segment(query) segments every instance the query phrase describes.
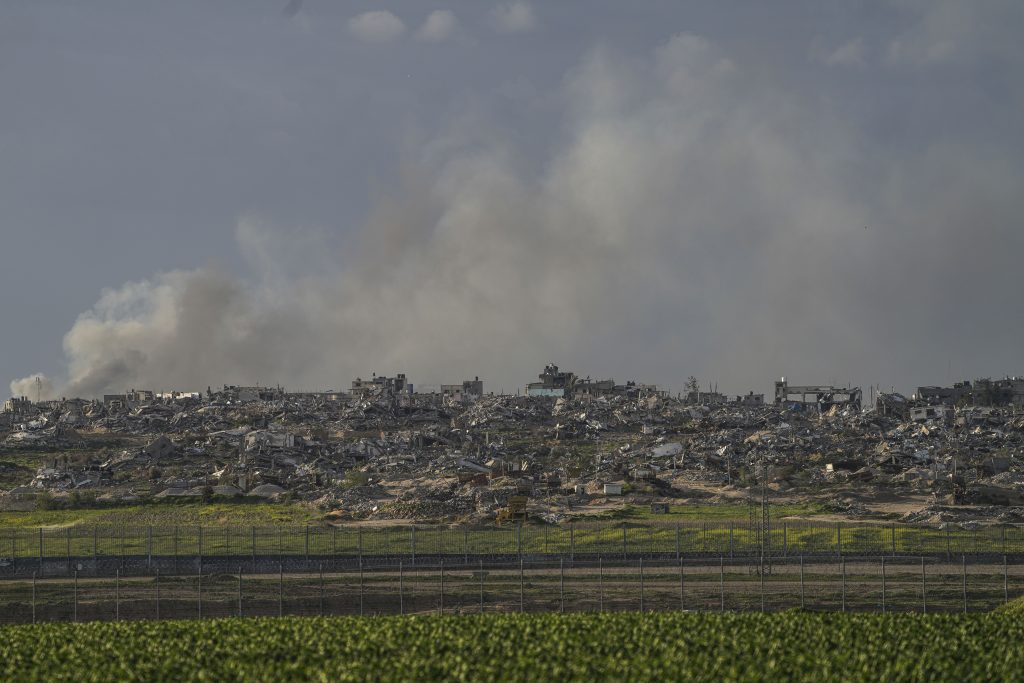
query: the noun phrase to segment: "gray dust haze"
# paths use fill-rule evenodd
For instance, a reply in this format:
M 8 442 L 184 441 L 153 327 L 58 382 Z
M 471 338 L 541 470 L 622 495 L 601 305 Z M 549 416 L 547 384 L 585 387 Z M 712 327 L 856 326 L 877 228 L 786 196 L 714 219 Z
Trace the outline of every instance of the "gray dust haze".
M 452 382 L 480 374 L 488 391 L 515 391 L 551 361 L 586 375 L 655 382 L 677 391 L 691 374 L 733 393 L 764 389 L 780 374 L 799 382 L 913 385 L 1021 371 L 1022 305 L 1024 168 L 1019 127 L 999 112 L 1022 104 L 1021 52 L 1000 23 L 1023 28 L 1011 4 L 988 11 L 971 3 L 897 3 L 905 23 L 898 34 L 825 32 L 797 25 L 800 65 L 781 72 L 768 55 L 779 46 L 705 35 L 684 21 L 641 49 L 592 38 L 544 84 L 517 79 L 493 84 L 526 112 L 519 121 L 467 96 L 461 112 L 374 138 L 379 154 L 392 158 L 393 172 L 375 174 L 370 208 L 345 228 L 253 204 L 238 204 L 232 221 L 234 255 L 209 254 L 196 242 L 192 266 L 154 269 L 154 274 L 103 290 L 63 337 L 64 364 L 45 385 L 46 394 L 91 396 L 133 388 L 198 390 L 221 383 L 281 383 L 290 389 L 340 388 L 357 375 L 405 371 L 414 383 Z M 545 17 L 546 4 L 514 3 L 500 13 L 475 18 L 455 5 L 450 30 L 430 34 L 462 36 L 454 49 L 486 50 L 489 41 L 557 41 L 559 17 Z M 344 27 L 365 31 L 359 49 L 425 49 L 413 33 L 427 12 L 388 10 L 406 25 L 341 17 L 336 40 L 355 40 Z M 315 3 L 292 3 L 288 21 L 315 22 Z M 36 382 L 31 376 L 11 383 L 12 393 L 35 396 Z M 980 64 L 997 75 L 981 87 L 971 81 Z M 124 280 L 107 268 L 110 283 Z

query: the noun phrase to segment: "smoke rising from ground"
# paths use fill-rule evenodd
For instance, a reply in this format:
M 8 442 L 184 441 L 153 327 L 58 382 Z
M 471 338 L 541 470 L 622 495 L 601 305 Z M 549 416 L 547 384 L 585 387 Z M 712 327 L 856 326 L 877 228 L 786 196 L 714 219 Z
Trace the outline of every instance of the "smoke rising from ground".
M 10 389 L 12 397 L 27 397 L 34 401 L 37 400 L 47 400 L 55 398 L 55 394 L 53 385 L 50 379 L 45 375 L 41 373 L 35 373 L 24 378 L 13 380 L 10 384 Z
M 214 267 L 168 272 L 106 291 L 64 337 L 68 377 L 58 394 L 88 396 L 134 388 L 197 389 L 221 383 L 283 383 L 294 389 L 343 388 L 356 374 L 407 372 L 414 383 L 452 382 L 480 374 L 490 390 L 514 390 L 551 360 L 582 373 L 661 383 L 678 390 L 690 373 L 734 392 L 765 388 L 779 374 L 798 382 L 943 381 L 951 358 L 965 375 L 1014 371 L 1019 360 L 991 326 L 1018 340 L 1024 335 L 1024 320 L 1008 312 L 998 296 L 1020 284 L 1020 161 L 955 141 L 911 146 L 896 156 L 865 140 L 851 118 L 798 87 L 764 79 L 758 67 L 700 37 L 681 33 L 639 61 L 597 50 L 568 75 L 554 99 L 564 107 L 564 130 L 542 165 L 519 156 L 513 138 L 480 118 L 469 117 L 424 145 L 406 150 L 401 180 L 353 239 L 241 218 L 235 235 L 250 272 L 242 276 Z M 970 287 L 956 274 L 971 271 Z

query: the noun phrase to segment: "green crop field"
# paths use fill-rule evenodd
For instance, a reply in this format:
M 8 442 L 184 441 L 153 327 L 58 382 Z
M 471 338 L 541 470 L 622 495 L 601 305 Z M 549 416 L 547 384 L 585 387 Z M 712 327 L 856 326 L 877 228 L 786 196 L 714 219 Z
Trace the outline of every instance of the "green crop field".
M 229 619 L 204 621 L 62 624 L 0 628 L 0 679 L 13 681 L 202 680 L 259 681 L 298 680 L 342 681 L 489 680 L 556 681 L 661 681 L 680 680 L 725 681 L 919 681 L 1018 680 L 1024 667 L 1024 621 L 1011 612 L 976 615 L 852 615 L 789 612 L 774 614 L 656 614 L 498 615 L 443 617 Z

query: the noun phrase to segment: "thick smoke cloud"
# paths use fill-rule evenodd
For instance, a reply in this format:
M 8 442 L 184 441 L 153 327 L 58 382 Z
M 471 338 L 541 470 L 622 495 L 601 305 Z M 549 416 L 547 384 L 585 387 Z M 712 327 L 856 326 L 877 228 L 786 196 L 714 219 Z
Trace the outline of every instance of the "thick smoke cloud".
M 90 396 L 132 387 L 195 389 L 226 382 L 284 383 L 292 388 L 344 387 L 353 376 L 406 371 L 415 383 L 453 381 L 481 374 L 490 390 L 514 390 L 552 359 L 581 373 L 658 382 L 677 390 L 690 373 L 734 392 L 765 388 L 782 373 L 796 382 L 884 382 L 890 377 L 929 377 L 942 382 L 952 358 L 984 358 L 962 371 L 993 374 L 1013 370 L 1018 359 L 992 328 L 1018 341 L 1024 334 L 1024 320 L 985 298 L 1019 285 L 1020 162 L 997 151 L 949 141 L 908 147 L 897 156 L 864 140 L 855 123 L 816 96 L 763 79 L 757 68 L 700 37 L 683 33 L 637 61 L 598 50 L 571 72 L 553 99 L 564 105 L 564 135 L 539 167 L 520 157 L 510 137 L 484 119 L 464 120 L 426 145 L 407 150 L 401 181 L 355 236 L 337 244 L 330 235 L 241 219 L 235 236 L 251 271 L 242 277 L 213 267 L 166 273 L 105 292 L 64 337 L 69 379 L 61 394 Z
M 52 381 L 45 375 L 41 373 L 35 373 L 29 376 L 11 381 L 10 386 L 11 395 L 14 397 L 27 397 L 33 400 L 48 400 L 56 397 Z

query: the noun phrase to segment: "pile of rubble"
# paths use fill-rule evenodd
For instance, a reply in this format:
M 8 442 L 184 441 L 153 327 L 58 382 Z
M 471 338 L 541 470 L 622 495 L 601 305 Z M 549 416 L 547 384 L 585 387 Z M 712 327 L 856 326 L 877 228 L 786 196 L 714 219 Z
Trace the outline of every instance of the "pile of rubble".
M 236 402 L 190 396 L 122 408 L 95 401 L 71 400 L 32 404 L 32 412 L 0 422 L 0 468 L 6 463 L 3 453 L 29 452 L 46 455 L 34 475 L 8 488 L 7 497 L 86 491 L 112 499 L 237 496 L 300 500 L 355 518 L 440 520 L 495 517 L 515 496 L 526 496 L 536 512 L 556 519 L 602 497 L 624 494 L 635 502 L 676 496 L 710 487 L 741 493 L 766 484 L 775 495 L 833 498 L 841 487 L 931 496 L 934 504 L 969 505 L 985 511 L 975 515 L 995 520 L 1024 505 L 1024 417 L 1007 409 L 962 409 L 940 419 L 911 422 L 881 410 L 836 405 L 821 411 L 798 405 L 699 405 L 663 394 L 607 397 L 485 396 L 467 403 L 433 395 L 383 396 L 365 395 L 336 399 L 276 392 L 272 399 Z M 849 515 L 867 514 L 865 506 L 847 506 L 836 511 Z

